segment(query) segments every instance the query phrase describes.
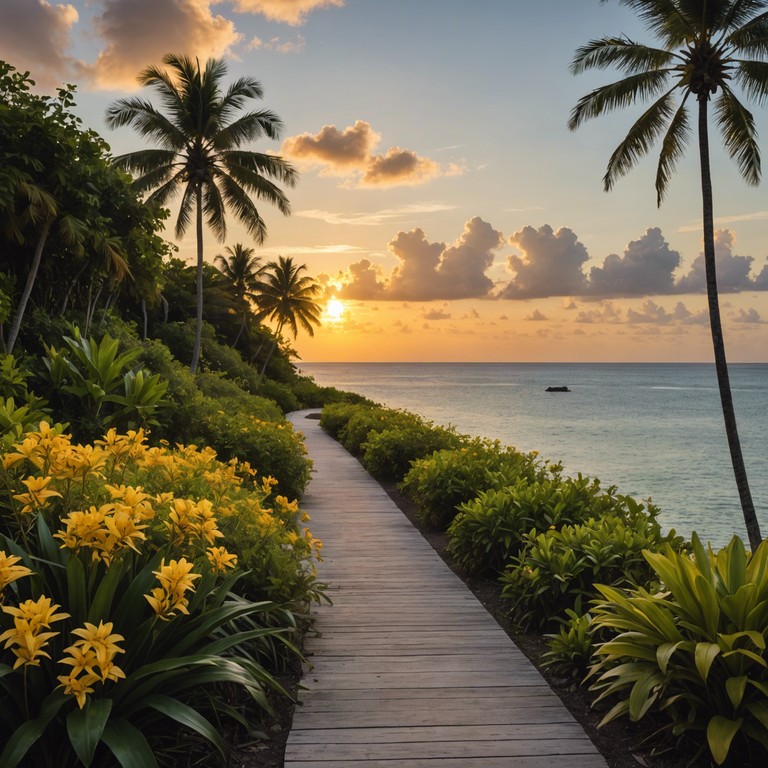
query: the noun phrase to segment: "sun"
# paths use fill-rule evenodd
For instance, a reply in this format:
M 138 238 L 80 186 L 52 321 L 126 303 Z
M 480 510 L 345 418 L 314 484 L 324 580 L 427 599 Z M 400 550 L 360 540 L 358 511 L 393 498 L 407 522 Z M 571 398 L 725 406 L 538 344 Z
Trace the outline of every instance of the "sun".
M 329 322 L 339 322 L 347 309 L 343 303 L 343 302 L 332 296 L 327 302 L 325 310 L 325 316 Z

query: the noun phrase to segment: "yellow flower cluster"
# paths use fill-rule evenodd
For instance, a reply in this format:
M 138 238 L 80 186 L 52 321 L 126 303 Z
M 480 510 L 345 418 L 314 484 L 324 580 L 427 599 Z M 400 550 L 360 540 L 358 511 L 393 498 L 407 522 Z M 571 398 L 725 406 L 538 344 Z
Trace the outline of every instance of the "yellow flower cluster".
M 44 649 L 51 638 L 59 634 L 58 632 L 47 632 L 42 630 L 50 629 L 52 623 L 69 618 L 69 613 L 55 613 L 61 606 L 52 603 L 50 598 L 42 596 L 36 601 L 26 600 L 17 607 L 9 606 L 2 606 L 2 611 L 12 616 L 14 621 L 14 627 L 0 634 L 0 642 L 5 641 L 4 649 L 11 649 L 16 658 L 13 669 L 22 666 L 39 666 L 41 657 L 51 658 Z
M 33 572 L 24 566 L 16 565 L 22 560 L 19 556 L 9 555 L 4 551 L 0 551 L 0 595 L 7 586 L 20 578 L 30 575 Z
M 223 573 L 230 569 L 234 569 L 237 564 L 237 556 L 228 552 L 224 547 L 211 547 L 206 550 L 206 555 L 213 570 L 217 573 Z
M 141 512 L 137 513 L 127 505 L 116 503 L 109 503 L 98 506 L 91 506 L 88 510 L 72 512 L 62 520 L 65 528 L 53 535 L 63 542 L 62 548 L 67 548 L 76 553 L 82 548 L 89 548 L 93 561 L 102 561 L 109 567 L 117 553 L 127 548 L 140 552 L 137 544 L 146 538 L 143 531 L 147 526 L 141 523 Z
M 112 634 L 113 624 L 100 622 L 98 626 L 85 622 L 84 627 L 73 630 L 72 634 L 81 638 L 64 650 L 68 655 L 59 662 L 72 668 L 69 674 L 57 677 L 66 694 L 75 696 L 81 710 L 86 703 L 87 695 L 94 692 L 93 684 L 97 682 L 105 683 L 108 679 L 115 681 L 126 676 L 124 672 L 114 664 L 114 659 L 117 654 L 126 652 L 116 644 L 125 639 L 121 634 Z
M 208 499 L 203 499 L 197 502 L 189 499 L 171 499 L 170 504 L 170 511 L 165 526 L 167 530 L 168 541 L 176 548 L 183 549 L 186 545 L 205 542 L 210 545 L 214 543 L 215 539 L 223 536 L 217 525 L 216 518 L 212 503 Z
M 200 578 L 201 574 L 191 572 L 194 564 L 181 557 L 178 561 L 173 558 L 167 566 L 162 559 L 159 570 L 153 572 L 161 586 L 153 589 L 150 595 L 145 595 L 145 597 L 159 618 L 166 620 L 170 619 L 177 611 L 188 615 L 188 600 L 186 596 L 187 591 L 194 590 L 194 580 Z

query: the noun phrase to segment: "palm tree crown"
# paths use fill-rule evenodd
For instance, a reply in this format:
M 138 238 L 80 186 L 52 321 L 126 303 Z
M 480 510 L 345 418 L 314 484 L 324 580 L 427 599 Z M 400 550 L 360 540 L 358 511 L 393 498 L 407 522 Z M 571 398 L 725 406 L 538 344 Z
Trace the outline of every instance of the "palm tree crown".
M 300 327 L 314 337 L 314 326 L 320 325 L 321 309 L 315 298 L 320 294 L 320 286 L 309 276 L 301 274 L 307 270 L 306 265 L 296 265 L 291 257 L 280 257 L 277 262 L 270 262 L 267 266 L 266 279 L 258 283 L 257 290 L 259 294 L 258 303 L 264 317 L 277 323 L 278 336 L 286 324 L 291 329 L 292 335 L 296 338 Z
M 271 179 L 293 187 L 296 180 L 295 170 L 280 157 L 241 149 L 244 144 L 263 137 L 278 139 L 283 123 L 269 110 L 241 112 L 249 99 L 262 99 L 263 92 L 259 81 L 249 77 L 240 77 L 224 91 L 222 85 L 227 69 L 223 60 L 209 59 L 202 69 L 198 61 L 185 56 L 169 54 L 162 59 L 170 71 L 154 67 L 146 68 L 138 78 L 141 85 L 151 87 L 159 97 L 164 113 L 142 98 L 120 99 L 107 109 L 107 126 L 114 128 L 133 126 L 140 135 L 156 142 L 160 148 L 144 149 L 117 157 L 114 162 L 134 174 L 137 190 L 151 193 L 148 199 L 162 205 L 181 192 L 181 201 L 175 228 L 177 239 L 183 236 L 195 215 L 197 246 L 198 285 L 198 326 L 191 370 L 196 371 L 202 322 L 203 217 L 220 242 L 227 238 L 226 209 L 230 209 L 259 244 L 266 239 L 267 227 L 252 197 L 275 205 L 282 214 L 289 214 L 290 206 L 283 192 Z
M 241 324 L 234 342 L 235 346 L 243 331 L 247 326 L 248 315 L 251 310 L 251 302 L 256 302 L 258 298 L 257 290 L 260 278 L 267 268 L 255 254 L 255 249 L 238 243 L 231 247 L 224 248 L 228 255 L 218 254 L 215 258 L 215 263 L 229 285 L 232 297 L 238 306 L 241 313 Z
M 571 113 L 569 128 L 575 129 L 588 119 L 650 99 L 655 99 L 638 119 L 610 158 L 604 180 L 606 192 L 643 157 L 657 140 L 662 140 L 656 179 L 657 203 L 661 203 L 675 167 L 691 135 L 689 101 L 706 102 L 714 98 L 715 120 L 722 133 L 724 145 L 748 183 L 757 184 L 760 179 L 760 155 L 753 116 L 736 95 L 731 84 L 739 85 L 746 95 L 762 105 L 768 96 L 768 64 L 763 59 L 768 51 L 768 14 L 758 12 L 768 7 L 768 0 L 619 0 L 620 4 L 633 8 L 665 47 L 650 47 L 621 36 L 593 40 L 577 50 L 571 65 L 572 73 L 615 67 L 628 75 L 622 80 L 593 90 L 581 99 Z
M 692 134 L 688 102 L 696 103 L 702 198 L 702 215 L 707 297 L 717 379 L 732 465 L 749 539 L 754 551 L 762 540 L 749 486 L 739 439 L 729 379 L 717 289 L 714 235 L 714 207 L 709 155 L 708 106 L 714 100 L 714 116 L 726 148 L 747 183 L 758 184 L 762 172 L 754 118 L 731 86 L 739 86 L 746 96 L 763 105 L 768 97 L 768 14 L 768 0 L 618 0 L 635 11 L 664 47 L 648 47 L 623 36 L 594 39 L 576 51 L 571 67 L 573 73 L 616 67 L 627 75 L 618 82 L 595 89 L 579 100 L 572 112 L 568 126 L 574 130 L 586 120 L 644 100 L 653 100 L 610 157 L 603 181 L 606 192 L 644 156 L 658 139 L 662 142 L 656 177 L 657 204 L 661 204 L 676 164 Z

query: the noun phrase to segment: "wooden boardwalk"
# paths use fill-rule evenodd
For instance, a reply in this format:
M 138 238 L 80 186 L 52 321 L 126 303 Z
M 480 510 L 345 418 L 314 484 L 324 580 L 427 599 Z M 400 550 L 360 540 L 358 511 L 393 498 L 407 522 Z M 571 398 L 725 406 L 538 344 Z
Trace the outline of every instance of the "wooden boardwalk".
M 307 637 L 305 673 L 285 756 L 285 768 L 541 768 L 564 764 L 571 768 L 606 768 L 606 763 L 581 728 L 538 673 L 456 575 L 445 564 L 363 467 L 302 411 L 291 416 L 296 428 L 305 434 L 308 451 L 314 463 L 314 475 L 301 506 L 312 518 L 311 531 L 325 543 L 319 577 L 329 585 L 333 605 L 315 608 L 317 637 Z

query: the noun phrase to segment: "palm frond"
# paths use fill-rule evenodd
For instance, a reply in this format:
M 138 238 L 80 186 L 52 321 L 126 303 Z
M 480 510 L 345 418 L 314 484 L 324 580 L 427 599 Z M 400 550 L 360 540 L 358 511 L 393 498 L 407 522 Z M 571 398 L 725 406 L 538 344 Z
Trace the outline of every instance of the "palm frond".
M 226 239 L 227 232 L 225 196 L 223 196 L 215 180 L 214 180 L 203 185 L 203 211 L 206 222 L 220 243 Z
M 603 179 L 605 191 L 610 191 L 618 178 L 624 175 L 633 168 L 642 157 L 646 155 L 654 143 L 666 128 L 674 113 L 674 95 L 675 87 L 666 93 L 646 110 L 631 127 L 627 135 L 612 154 L 608 164 L 606 173 Z
M 614 66 L 625 72 L 636 72 L 651 69 L 660 69 L 670 66 L 675 60 L 680 58 L 677 54 L 663 49 L 653 48 L 637 43 L 625 37 L 608 37 L 594 40 L 577 49 L 570 67 L 570 72 L 575 75 L 594 69 L 604 69 Z
M 291 164 L 279 156 L 261 153 L 246 152 L 238 150 L 222 152 L 219 157 L 229 173 L 238 178 L 241 184 L 248 186 L 257 186 L 256 177 L 267 177 L 274 178 L 284 184 L 294 187 L 298 179 L 298 174 Z
M 742 176 L 746 182 L 752 185 L 759 184 L 761 173 L 761 161 L 753 114 L 742 104 L 731 90 L 722 90 L 715 104 L 715 117 L 722 134 L 724 143 L 730 157 L 735 160 Z
M 187 184 L 184 189 L 175 227 L 175 235 L 179 240 L 183 237 L 192 219 L 192 214 L 196 207 L 196 188 L 191 184 Z
M 245 114 L 219 131 L 215 138 L 215 148 L 222 150 L 229 150 L 239 147 L 248 142 L 254 141 L 266 136 L 271 139 L 278 139 L 284 125 L 277 115 L 269 110 L 262 110 Z
M 231 116 L 243 108 L 246 102 L 250 99 L 259 100 L 263 98 L 263 89 L 260 82 L 254 78 L 250 77 L 241 77 L 231 84 L 227 90 L 221 101 L 221 114 L 222 118 L 225 122 L 229 122 Z
M 569 129 L 574 130 L 580 126 L 585 120 L 597 117 L 614 110 L 632 105 L 638 102 L 659 94 L 666 86 L 671 72 L 667 70 L 654 70 L 649 72 L 637 73 L 612 84 L 595 89 L 580 99 L 572 111 L 568 124 Z
M 764 13 L 733 32 L 727 38 L 728 44 L 738 51 L 740 55 L 761 56 L 768 54 L 768 13 Z
M 670 123 L 662 145 L 657 171 L 656 179 L 657 205 L 660 206 L 664 197 L 673 173 L 677 163 L 684 153 L 691 131 L 686 103 L 688 94 L 686 94 Z
M 222 173 L 217 179 L 221 185 L 225 201 L 232 209 L 237 219 L 245 225 L 246 229 L 254 238 L 257 243 L 261 244 L 265 241 L 267 234 L 266 224 L 247 192 L 234 178 Z
M 184 183 L 184 172 L 178 171 L 173 175 L 166 177 L 158 171 L 157 177 L 150 174 L 145 175 L 141 180 L 142 184 L 138 191 L 144 192 L 152 188 L 154 182 L 155 188 L 145 201 L 149 204 L 155 204 L 161 207 L 165 207 L 170 199 L 175 196 L 182 187 Z M 139 182 L 134 182 L 135 185 Z
M 733 79 L 744 91 L 747 97 L 756 101 L 759 106 L 763 106 L 768 98 L 768 62 L 762 61 L 743 61 L 739 63 Z
M 164 115 L 156 110 L 152 104 L 137 98 L 119 100 L 107 108 L 106 122 L 109 127 L 117 128 L 127 126 L 135 128 L 140 135 L 158 142 L 166 148 L 178 151 L 185 146 L 185 137 L 178 127 Z
M 698 2 L 699 8 L 699 14 L 692 15 L 681 10 L 679 0 L 619 0 L 619 4 L 631 8 L 643 21 L 648 29 L 672 47 L 676 47 L 695 36 L 697 31 L 696 22 L 700 15 L 701 2 Z
M 135 176 L 142 176 L 156 170 L 173 167 L 178 156 L 175 151 L 162 149 L 145 149 L 118 156 L 113 159 L 113 164 Z

